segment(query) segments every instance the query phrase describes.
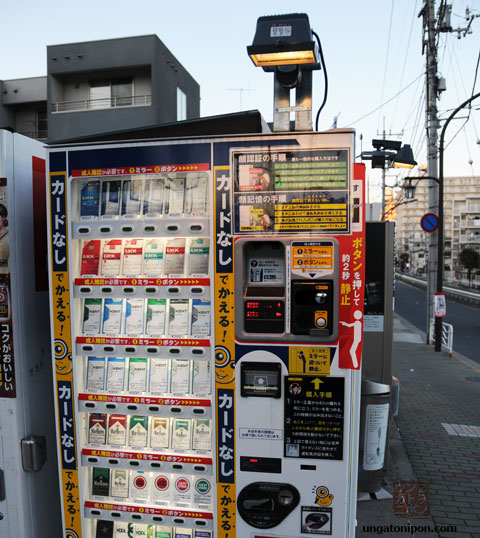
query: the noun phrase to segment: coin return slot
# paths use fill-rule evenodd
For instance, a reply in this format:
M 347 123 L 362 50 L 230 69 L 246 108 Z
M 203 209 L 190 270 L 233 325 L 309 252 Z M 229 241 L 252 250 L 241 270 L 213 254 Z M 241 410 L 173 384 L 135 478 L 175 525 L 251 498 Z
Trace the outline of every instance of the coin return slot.
M 113 459 L 109 459 L 108 462 L 111 465 L 117 465 L 119 464 L 119 460 Z
M 112 346 L 104 346 L 103 349 L 105 352 L 110 353 L 114 351 L 114 347 Z
M 193 348 L 191 352 L 194 355 L 204 355 L 205 351 L 203 349 L 199 348 Z
M 176 414 L 181 414 L 182 412 L 182 408 L 180 407 L 171 407 L 170 410 L 171 413 Z
M 149 225 L 144 227 L 144 231 L 147 233 L 152 233 L 156 231 L 156 227 L 151 225 Z
M 201 408 L 194 408 L 193 410 L 193 414 L 200 415 L 205 415 L 205 409 Z
M 172 288 L 168 288 L 168 293 L 171 294 L 176 294 L 180 293 L 180 289 L 177 287 L 170 287 Z
M 194 465 L 194 470 L 198 472 L 206 472 L 206 467 L 201 465 L 196 465 L 195 467 Z
M 133 232 L 134 228 L 131 226 L 123 226 L 121 229 L 123 233 L 129 233 Z
M 179 226 L 177 225 L 169 225 L 166 227 L 166 231 L 169 232 L 177 232 L 179 230 Z
M 89 457 L 88 459 L 87 457 L 87 462 L 90 463 L 96 464 L 100 462 L 99 461 L 98 458 L 93 457 Z
M 153 287 L 149 287 L 145 288 L 145 293 L 148 294 L 155 294 L 157 292 L 157 288 Z
M 204 290 L 203 288 L 199 287 L 193 287 L 195 288 L 191 288 L 191 293 L 194 294 L 202 294 Z
M 180 349 L 176 348 L 170 348 L 169 351 L 170 354 L 180 354 Z
M 127 346 L 129 347 L 125 347 L 125 352 L 128 353 L 134 353 L 136 352 L 136 348 L 135 347 Z
M 88 294 L 92 293 L 92 288 L 90 287 L 81 287 L 80 289 L 80 293 L 84 294 Z
M 109 287 L 102 287 L 101 290 L 102 293 L 105 294 L 109 294 L 113 293 L 113 288 Z
M 138 409 L 139 408 L 135 405 L 128 405 L 127 408 L 129 411 L 137 411 Z
M 93 350 L 93 346 L 88 345 L 84 345 L 83 347 L 82 345 L 82 350 L 88 352 L 94 351 Z
M 99 232 L 103 234 L 110 234 L 112 232 L 112 228 L 109 226 L 102 226 L 99 228 Z
M 90 234 L 91 230 L 90 227 L 79 227 L 78 229 L 78 233 L 82 235 L 86 235 Z
M 158 353 L 158 349 L 156 348 L 149 347 L 148 349 L 147 347 L 147 352 L 150 354 L 156 354 Z
M 136 461 L 130 461 L 129 464 L 131 466 L 138 467 L 140 464 L 140 462 Z
M 105 405 L 106 409 L 111 410 L 115 410 L 117 408 L 116 404 L 112 404 L 110 403 Z
M 151 406 L 147 409 L 149 409 L 149 411 L 154 412 L 159 412 L 160 410 L 161 409 L 157 406 Z
M 190 229 L 190 232 L 197 233 L 203 230 L 203 225 L 199 224 L 192 224 L 189 229 Z
M 92 402 L 86 402 L 85 405 L 85 407 L 90 409 L 94 409 L 96 408 L 96 404 Z
M 119 518 L 121 517 L 121 513 L 117 512 L 112 512 L 110 513 L 111 517 L 115 518 Z
M 181 464 L 173 464 L 172 467 L 172 469 L 177 470 L 183 470 L 184 468 L 185 467 Z

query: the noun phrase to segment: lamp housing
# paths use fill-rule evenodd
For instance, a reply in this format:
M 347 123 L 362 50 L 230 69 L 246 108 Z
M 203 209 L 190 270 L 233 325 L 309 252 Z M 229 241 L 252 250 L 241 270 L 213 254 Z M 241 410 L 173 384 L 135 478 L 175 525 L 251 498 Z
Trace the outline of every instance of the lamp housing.
M 320 69 L 318 47 L 311 30 L 307 14 L 301 13 L 272 16 L 263 16 L 258 19 L 255 34 L 252 45 L 247 46 L 247 52 L 255 65 L 260 66 L 267 72 L 273 72 L 277 66 L 301 65 L 303 70 L 315 70 Z
M 413 152 L 410 145 L 406 144 L 400 148 L 395 156 L 393 160 L 392 166 L 396 168 L 406 168 L 410 169 L 414 168 L 417 164 L 413 156 Z
M 416 186 L 412 184 L 412 179 L 408 178 L 405 178 L 404 181 L 403 186 L 404 194 L 406 199 L 410 200 L 414 199 L 416 188 Z

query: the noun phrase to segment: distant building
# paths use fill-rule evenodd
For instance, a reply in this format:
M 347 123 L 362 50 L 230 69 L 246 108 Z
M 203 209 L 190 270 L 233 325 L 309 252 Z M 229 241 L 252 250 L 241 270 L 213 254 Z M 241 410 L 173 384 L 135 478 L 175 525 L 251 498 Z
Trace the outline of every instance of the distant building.
M 447 280 L 461 280 L 467 277 L 460 271 L 459 254 L 463 247 L 469 246 L 480 252 L 480 178 L 472 177 L 446 177 L 444 182 L 444 250 L 445 276 Z M 410 270 L 414 272 L 425 271 L 428 253 L 428 240 L 427 233 L 422 230 L 420 226 L 421 217 L 428 212 L 428 181 L 419 181 L 416 186 L 415 198 L 416 202 L 396 206 L 396 235 L 397 255 L 404 253 L 409 253 Z
M 53 141 L 99 134 L 129 128 L 138 128 L 200 117 L 200 89 L 198 84 L 155 34 L 144 36 L 47 46 L 47 77 L 0 81 L 0 128 L 7 128 L 37 139 Z

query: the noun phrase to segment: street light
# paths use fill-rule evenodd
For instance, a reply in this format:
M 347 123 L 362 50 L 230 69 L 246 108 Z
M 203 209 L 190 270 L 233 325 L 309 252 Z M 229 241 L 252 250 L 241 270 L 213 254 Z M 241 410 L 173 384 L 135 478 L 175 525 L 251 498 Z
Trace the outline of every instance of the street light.
M 318 36 L 310 28 L 308 16 L 302 13 L 274 16 L 263 16 L 258 19 L 253 44 L 247 47 L 247 51 L 254 64 L 261 67 L 267 72 L 274 72 L 274 102 L 273 131 L 290 131 L 290 112 L 295 111 L 295 130 L 312 130 L 312 71 L 320 69 L 319 44 Z M 296 106 L 290 108 L 290 90 L 296 88 Z

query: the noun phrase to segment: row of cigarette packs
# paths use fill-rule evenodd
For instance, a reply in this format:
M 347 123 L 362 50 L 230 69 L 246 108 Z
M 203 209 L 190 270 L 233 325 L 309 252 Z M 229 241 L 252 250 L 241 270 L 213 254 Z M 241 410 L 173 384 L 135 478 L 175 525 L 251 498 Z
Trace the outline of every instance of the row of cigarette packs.
M 109 336 L 145 336 L 159 338 L 165 336 L 182 338 L 187 336 L 206 337 L 210 336 L 210 301 L 198 299 L 162 299 L 152 298 L 146 299 L 84 298 L 82 333 L 90 336 L 102 334 Z
M 119 521 L 115 522 L 106 520 L 96 520 L 96 527 L 95 538 L 213 538 L 213 533 L 209 530 L 196 530 L 180 527 L 175 527 L 156 525 L 157 526 L 144 524 L 123 522 Z
M 166 239 L 158 238 L 144 239 L 140 238 L 131 239 L 86 240 L 82 241 L 80 271 L 81 276 L 107 276 L 111 277 L 126 276 L 146 276 L 157 277 L 167 275 L 208 275 L 209 251 L 210 239 L 205 237 L 193 238 L 176 238 Z
M 157 505 L 170 505 L 182 508 L 190 508 L 194 506 L 198 509 L 212 510 L 212 486 L 210 477 L 197 475 L 174 475 L 162 473 L 147 472 L 139 470 L 129 470 L 92 467 L 92 474 L 91 491 L 93 497 L 112 497 L 119 500 L 126 499 L 141 503 L 151 503 Z
M 108 445 L 118 447 L 128 446 L 137 449 L 144 449 L 149 448 L 157 450 L 170 450 L 183 452 L 194 451 L 211 451 L 212 428 L 210 419 L 196 419 L 157 417 L 149 417 L 133 415 L 129 416 L 117 414 L 91 413 L 88 416 L 88 443 L 95 445 Z
M 106 391 L 114 393 L 122 393 L 126 391 L 133 394 L 146 394 L 162 396 L 170 395 L 179 396 L 208 397 L 211 393 L 211 381 L 210 362 L 206 360 L 183 359 L 147 358 L 87 357 L 86 390 L 91 392 Z
M 140 216 L 151 217 L 159 217 L 163 215 L 205 215 L 208 210 L 208 175 L 204 173 L 186 173 L 188 174 L 150 175 L 142 179 L 109 179 L 88 181 L 81 185 L 80 200 L 80 218 L 85 219 L 97 218 L 134 217 Z

